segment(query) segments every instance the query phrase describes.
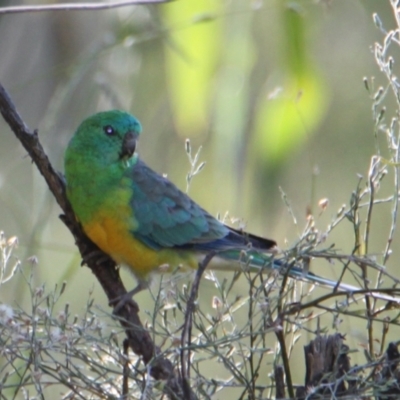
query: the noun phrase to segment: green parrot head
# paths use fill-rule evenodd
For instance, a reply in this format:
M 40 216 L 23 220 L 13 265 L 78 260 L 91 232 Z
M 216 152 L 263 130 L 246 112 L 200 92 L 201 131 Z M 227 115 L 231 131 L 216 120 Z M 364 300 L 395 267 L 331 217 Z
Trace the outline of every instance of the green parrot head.
M 66 154 L 66 164 L 68 164 L 68 160 L 72 158 L 74 162 L 87 160 L 92 162 L 95 158 L 98 163 L 104 166 L 116 163 L 119 161 L 131 158 L 135 151 L 136 147 L 136 143 L 141 131 L 141 126 L 138 120 L 131 115 L 125 112 L 116 110 L 101 112 L 91 116 L 82 122 L 69 144 Z
M 121 179 L 127 168 L 137 163 L 136 143 L 141 131 L 141 125 L 136 118 L 123 111 L 114 110 L 95 114 L 83 121 L 72 138 L 65 152 L 65 174 L 67 186 L 67 196 L 73 208 L 78 219 L 82 222 L 90 220 L 102 203 L 107 192 L 120 183 Z

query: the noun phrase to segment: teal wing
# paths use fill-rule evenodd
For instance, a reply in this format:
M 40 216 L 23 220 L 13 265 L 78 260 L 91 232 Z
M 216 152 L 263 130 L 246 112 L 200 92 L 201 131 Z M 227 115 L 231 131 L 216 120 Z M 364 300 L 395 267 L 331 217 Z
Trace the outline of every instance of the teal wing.
M 131 202 L 134 212 L 135 218 L 139 224 L 138 229 L 133 232 L 137 238 L 153 248 L 184 246 L 211 242 L 226 237 L 229 232 L 229 228 L 209 214 L 167 179 L 159 175 L 145 165 L 142 161 L 138 160 L 131 171 L 133 182 L 133 194 Z

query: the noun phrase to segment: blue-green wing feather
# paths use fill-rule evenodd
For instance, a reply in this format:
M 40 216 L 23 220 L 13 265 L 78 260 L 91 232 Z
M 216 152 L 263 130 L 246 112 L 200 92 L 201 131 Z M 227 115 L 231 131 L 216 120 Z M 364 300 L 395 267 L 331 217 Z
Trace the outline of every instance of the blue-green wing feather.
M 133 183 L 133 195 L 131 201 L 138 227 L 134 233 L 137 238 L 151 247 L 156 249 L 164 247 L 179 247 L 189 245 L 212 242 L 226 237 L 229 233 L 229 228 L 205 211 L 172 183 L 149 168 L 139 159 L 130 172 Z

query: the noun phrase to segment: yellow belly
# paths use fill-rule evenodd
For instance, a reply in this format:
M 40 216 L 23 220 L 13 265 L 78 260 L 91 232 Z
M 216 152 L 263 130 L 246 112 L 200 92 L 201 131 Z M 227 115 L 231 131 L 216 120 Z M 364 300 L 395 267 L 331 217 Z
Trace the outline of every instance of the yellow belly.
M 197 260 L 195 256 L 186 251 L 181 251 L 167 248 L 160 250 L 154 250 L 136 239 L 125 222 L 117 219 L 102 215 L 98 215 L 93 222 L 84 224 L 83 228 L 85 232 L 94 243 L 103 251 L 113 258 L 114 261 L 119 264 L 125 264 L 140 278 L 144 278 L 150 273 L 157 270 L 162 266 L 162 270 L 172 270 L 177 267 L 190 268 L 197 269 Z

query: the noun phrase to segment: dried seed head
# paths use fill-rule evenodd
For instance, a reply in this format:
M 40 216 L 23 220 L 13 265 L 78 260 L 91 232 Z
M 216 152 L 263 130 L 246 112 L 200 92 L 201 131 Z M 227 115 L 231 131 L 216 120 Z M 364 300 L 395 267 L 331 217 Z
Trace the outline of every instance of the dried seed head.
M 329 204 L 329 200 L 328 198 L 324 198 L 319 200 L 318 205 L 322 210 L 323 211 L 325 211 Z

